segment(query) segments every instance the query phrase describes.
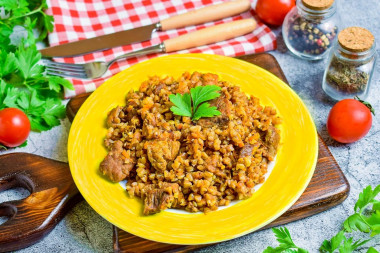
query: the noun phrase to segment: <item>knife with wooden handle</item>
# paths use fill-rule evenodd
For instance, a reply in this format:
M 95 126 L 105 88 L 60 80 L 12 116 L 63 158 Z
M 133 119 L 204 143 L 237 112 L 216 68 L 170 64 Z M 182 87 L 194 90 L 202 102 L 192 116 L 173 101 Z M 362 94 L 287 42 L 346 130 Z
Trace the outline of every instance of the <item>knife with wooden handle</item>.
M 89 79 L 93 79 L 101 77 L 113 63 L 120 60 L 149 54 L 166 52 L 167 53 L 209 44 L 241 36 L 251 32 L 256 28 L 256 22 L 253 18 L 249 18 L 221 24 L 192 32 L 173 38 L 168 39 L 161 43 L 135 51 L 129 52 L 119 56 L 108 62 L 103 62 L 99 61 L 86 63 L 82 65 L 83 69 L 83 76 L 79 76 L 75 73 L 71 73 L 70 71 L 65 71 L 64 67 L 57 72 L 57 68 L 52 67 L 50 70 L 48 68 L 48 73 L 54 75 L 59 75 L 69 77 Z
M 237 0 L 233 1 L 209 6 L 165 19 L 157 23 L 144 26 L 124 31 L 118 32 L 89 39 L 85 39 L 52 47 L 45 48 L 39 51 L 45 57 L 63 57 L 80 55 L 92 52 L 143 41 L 151 39 L 152 33 L 153 31 L 160 30 L 166 31 L 166 30 L 182 28 L 187 26 L 200 24 L 232 16 L 246 11 L 250 9 L 250 0 Z

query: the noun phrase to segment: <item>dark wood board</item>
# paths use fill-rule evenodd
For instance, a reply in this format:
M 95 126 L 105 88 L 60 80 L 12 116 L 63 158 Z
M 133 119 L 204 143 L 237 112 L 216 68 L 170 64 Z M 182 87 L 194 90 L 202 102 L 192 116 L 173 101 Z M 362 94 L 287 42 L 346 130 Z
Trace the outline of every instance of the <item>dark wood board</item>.
M 292 207 L 280 217 L 264 228 L 285 224 L 289 222 L 301 219 L 318 213 L 328 209 L 341 203 L 348 195 L 350 187 L 344 175 L 322 139 L 318 134 L 319 142 L 319 154 L 316 169 L 310 183 L 305 191 L 302 195 Z M 209 245 L 191 245 L 193 246 L 164 244 L 143 239 L 133 235 L 114 227 L 114 251 L 117 252 L 186 252 L 208 246 Z M 262 53 L 264 54 L 248 55 L 237 58 L 259 66 L 271 72 L 287 83 L 286 78 L 281 69 L 276 59 L 270 54 Z M 67 107 L 67 114 L 70 120 L 72 120 L 82 104 L 90 94 L 82 94 L 70 100 Z
M 12 153 L 0 156 L 0 192 L 16 187 L 21 187 L 27 189 L 31 194 L 24 199 L 5 202 L 0 204 L 0 217 L 4 216 L 10 219 L 0 226 L 0 252 L 13 251 L 27 247 L 37 242 L 49 233 L 75 204 L 83 199 L 73 181 L 68 164 L 39 156 L 25 153 Z

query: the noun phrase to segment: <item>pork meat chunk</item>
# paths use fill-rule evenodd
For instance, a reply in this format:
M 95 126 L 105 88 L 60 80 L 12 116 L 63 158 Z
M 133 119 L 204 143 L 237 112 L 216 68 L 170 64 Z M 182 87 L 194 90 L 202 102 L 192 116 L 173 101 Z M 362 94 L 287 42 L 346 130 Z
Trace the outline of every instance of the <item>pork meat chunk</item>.
M 144 191 L 143 197 L 144 201 L 144 205 L 143 214 L 148 215 L 160 212 L 160 211 L 171 207 L 177 203 L 178 199 L 179 185 L 175 183 L 162 183 L 161 187 L 154 185 L 149 185 L 145 186 Z
M 167 140 L 155 140 L 153 141 L 149 141 L 147 147 L 147 152 L 148 158 L 154 168 L 159 171 L 163 171 L 166 169 L 168 161 L 173 161 L 176 157 L 179 151 L 180 146 L 180 142 L 179 141 Z
M 267 131 L 264 141 L 268 149 L 268 156 L 269 160 L 273 160 L 275 155 L 276 155 L 278 146 L 279 145 L 280 137 L 279 130 L 272 126 L 270 126 Z
M 248 156 L 252 156 L 252 153 L 254 146 L 248 143 L 246 143 L 242 149 L 240 151 L 239 158 L 248 157 Z
M 125 162 L 125 158 L 122 154 L 123 149 L 122 145 L 123 145 L 121 141 L 116 141 L 113 145 L 110 152 L 107 155 L 100 165 L 100 169 L 101 173 L 111 179 L 114 182 L 118 182 L 125 179 L 129 176 L 130 171 L 131 171 L 135 164 L 130 158 L 131 162 L 126 164 Z
M 122 110 L 122 107 L 119 106 L 113 109 L 108 113 L 107 120 L 107 127 L 113 127 L 122 121 L 120 120 L 119 115 Z

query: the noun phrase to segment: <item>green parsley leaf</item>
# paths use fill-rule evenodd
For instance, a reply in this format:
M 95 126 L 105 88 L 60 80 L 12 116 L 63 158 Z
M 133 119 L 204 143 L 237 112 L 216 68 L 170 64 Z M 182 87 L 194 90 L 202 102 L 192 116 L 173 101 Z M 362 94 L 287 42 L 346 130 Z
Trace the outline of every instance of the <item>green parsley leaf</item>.
M 339 248 L 339 252 L 342 253 L 350 253 L 357 249 L 359 247 L 368 242 L 370 240 L 364 240 L 362 241 L 360 240 L 353 242 L 353 238 L 346 239 L 348 238 L 344 237 L 344 239 L 343 243 Z
M 41 21 L 36 25 L 40 28 L 40 34 L 38 40 L 43 40 L 47 35 L 47 33 L 53 31 L 54 27 L 53 23 L 54 21 L 54 17 L 49 15 L 47 15 L 43 12 L 40 13 L 42 13 L 42 17 Z
M 347 232 L 358 231 L 369 233 L 370 231 L 370 227 L 364 219 L 359 213 L 355 213 L 347 218 L 344 222 L 344 227 Z
M 41 59 L 41 55 L 37 49 L 35 45 L 31 45 L 27 48 L 25 48 L 23 44 L 21 44 L 15 54 L 17 67 L 20 71 L 21 75 L 25 80 L 31 78 L 41 77 L 44 70 L 43 66 L 38 64 L 39 60 Z
M 11 43 L 10 39 L 10 35 L 11 35 L 13 31 L 13 27 L 8 25 L 4 23 L 2 24 L 0 19 L 0 50 L 7 52 L 10 52 L 14 50 L 15 48 L 15 46 L 10 44 Z M 1 3 L 0 5 L 1 7 Z
M 221 112 L 216 109 L 218 108 L 214 106 L 210 107 L 210 104 L 206 102 L 204 103 L 203 103 L 198 107 L 193 116 L 193 120 L 198 120 L 202 117 L 210 117 L 217 116 L 221 115 Z
M 206 101 L 214 99 L 221 95 L 215 91 L 218 91 L 222 89 L 218 86 L 214 85 L 208 85 L 206 86 L 199 86 L 191 89 L 189 94 L 187 93 L 182 95 L 180 94 L 171 94 L 169 97 L 170 101 L 175 105 L 169 109 L 176 115 L 189 117 L 193 120 L 197 120 L 203 117 L 210 117 L 217 116 L 221 114 L 216 107 L 210 107 L 210 104 L 204 102 Z
M 6 96 L 4 97 L 3 104 L 4 108 L 7 107 L 17 107 L 16 102 L 17 99 L 19 95 L 20 94 L 18 89 L 13 87 L 14 86 L 8 86 L 7 93 L 6 91 Z
M 379 253 L 375 248 L 371 247 L 367 250 L 367 253 Z
M 320 252 L 327 252 L 332 253 L 337 249 L 338 249 L 341 243 L 345 237 L 344 236 L 344 232 L 342 229 L 338 234 L 333 237 L 332 237 L 330 241 L 328 240 L 324 240 L 321 247 L 320 248 Z
M 373 204 L 372 210 L 375 211 L 380 211 L 380 201 L 376 202 Z
M 287 228 L 283 226 L 283 228 L 276 229 L 278 228 L 272 228 L 272 230 L 275 234 L 277 241 L 280 243 L 278 247 L 275 248 L 271 247 L 266 248 L 263 252 L 264 253 L 281 253 L 290 252 L 307 253 L 308 251 L 297 246 L 294 243 Z
M 37 94 L 35 90 L 30 94 L 26 93 L 25 92 L 20 94 L 19 98 L 17 100 L 17 105 L 28 115 L 33 115 L 37 116 L 42 114 L 43 110 L 42 105 L 43 107 L 44 102 L 37 98 Z
M 42 115 L 42 117 L 48 127 L 52 128 L 52 127 L 60 125 L 60 123 L 59 119 L 65 117 L 65 107 L 62 105 L 60 100 L 49 98 L 46 102 L 44 106 L 44 111 Z
M 344 227 L 347 232 L 360 231 L 366 233 L 371 233 L 371 237 L 380 233 L 380 202 L 374 198 L 380 193 L 380 185 L 379 185 L 372 190 L 371 186 L 366 187 L 359 195 L 358 201 L 356 203 L 354 209 L 356 213 L 350 216 L 346 219 L 344 223 Z M 372 203 L 372 210 L 370 215 L 363 214 L 365 210 Z
M 15 53 L 10 52 L 10 53 L 5 52 L 5 50 L 2 50 L 0 53 L 0 77 L 4 77 L 11 73 L 15 71 L 17 66 L 16 65 L 16 58 L 14 54 Z
M 27 145 L 27 139 L 25 142 L 18 146 L 19 148 L 24 147 L 28 146 Z
M 180 94 L 173 95 L 175 94 L 168 95 L 170 100 L 174 105 L 170 109 L 173 113 L 177 115 L 191 117 L 192 115 L 191 102 L 191 98 L 189 94 L 187 93 L 182 95 Z
M 16 9 L 20 6 L 19 5 L 18 1 L 14 0 L 0 0 L 0 6 L 1 6 L 7 11 L 11 11 Z
M 73 84 L 69 81 L 68 80 L 58 76 L 48 76 L 47 78 L 50 91 L 51 90 L 55 90 L 53 91 L 60 92 L 61 90 L 61 86 L 71 90 L 75 89 L 74 88 Z
M 380 185 L 378 185 L 373 191 L 372 188 L 369 184 L 359 195 L 359 198 L 356 204 L 355 205 L 354 210 L 357 211 L 359 210 L 360 213 L 362 213 L 366 206 L 367 206 L 372 203 L 378 203 L 378 201 L 374 199 L 380 192 Z
M 29 4 L 28 3 L 26 0 L 19 0 L 17 1 L 13 0 L 13 2 L 17 2 L 17 4 L 13 4 L 13 6 L 14 8 L 10 10 L 12 14 L 11 20 L 12 19 L 18 19 L 24 17 L 26 13 L 27 14 L 30 13 L 30 9 L 28 7 Z
M 371 214 L 367 219 L 366 217 L 366 223 L 370 226 L 371 232 L 371 236 L 374 236 L 380 234 L 380 210 L 373 210 Z
M 194 88 L 193 87 L 190 91 L 193 103 L 193 107 L 195 108 L 195 111 L 201 103 L 214 99 L 220 96 L 220 95 L 217 91 L 221 90 L 221 87 L 214 85 L 207 85 L 205 86 L 198 86 Z
M 1 80 L 0 83 L 0 109 L 3 109 L 9 107 L 16 107 L 17 109 L 16 100 L 19 95 L 19 90 L 8 84 L 3 80 Z

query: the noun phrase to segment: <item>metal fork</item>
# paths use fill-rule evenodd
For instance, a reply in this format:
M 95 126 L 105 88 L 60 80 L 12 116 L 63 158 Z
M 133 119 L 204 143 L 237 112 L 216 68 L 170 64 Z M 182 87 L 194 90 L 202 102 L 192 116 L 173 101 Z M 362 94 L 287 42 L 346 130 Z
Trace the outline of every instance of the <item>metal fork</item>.
M 152 53 L 173 52 L 181 50 L 226 40 L 246 34 L 253 31 L 256 26 L 256 21 L 250 18 L 248 19 L 244 19 L 209 27 L 182 35 L 174 38 L 168 39 L 157 45 L 156 45 L 136 51 L 121 55 L 109 62 L 94 62 L 82 64 L 72 64 L 55 62 L 48 59 L 44 59 L 43 62 L 46 67 L 46 73 L 49 75 L 53 75 L 83 79 L 94 79 L 102 76 L 114 62 L 119 60 Z
M 153 53 L 157 53 L 166 52 L 164 42 L 156 45 L 146 48 L 121 55 L 112 60 L 108 62 L 103 62 L 99 61 L 81 64 L 74 64 L 55 62 L 49 59 L 43 59 L 43 63 L 46 68 L 46 75 L 52 75 L 66 77 L 70 77 L 82 79 L 95 79 L 101 77 L 108 69 L 111 65 L 117 61 L 122 59 L 126 59 L 142 55 L 145 55 Z

